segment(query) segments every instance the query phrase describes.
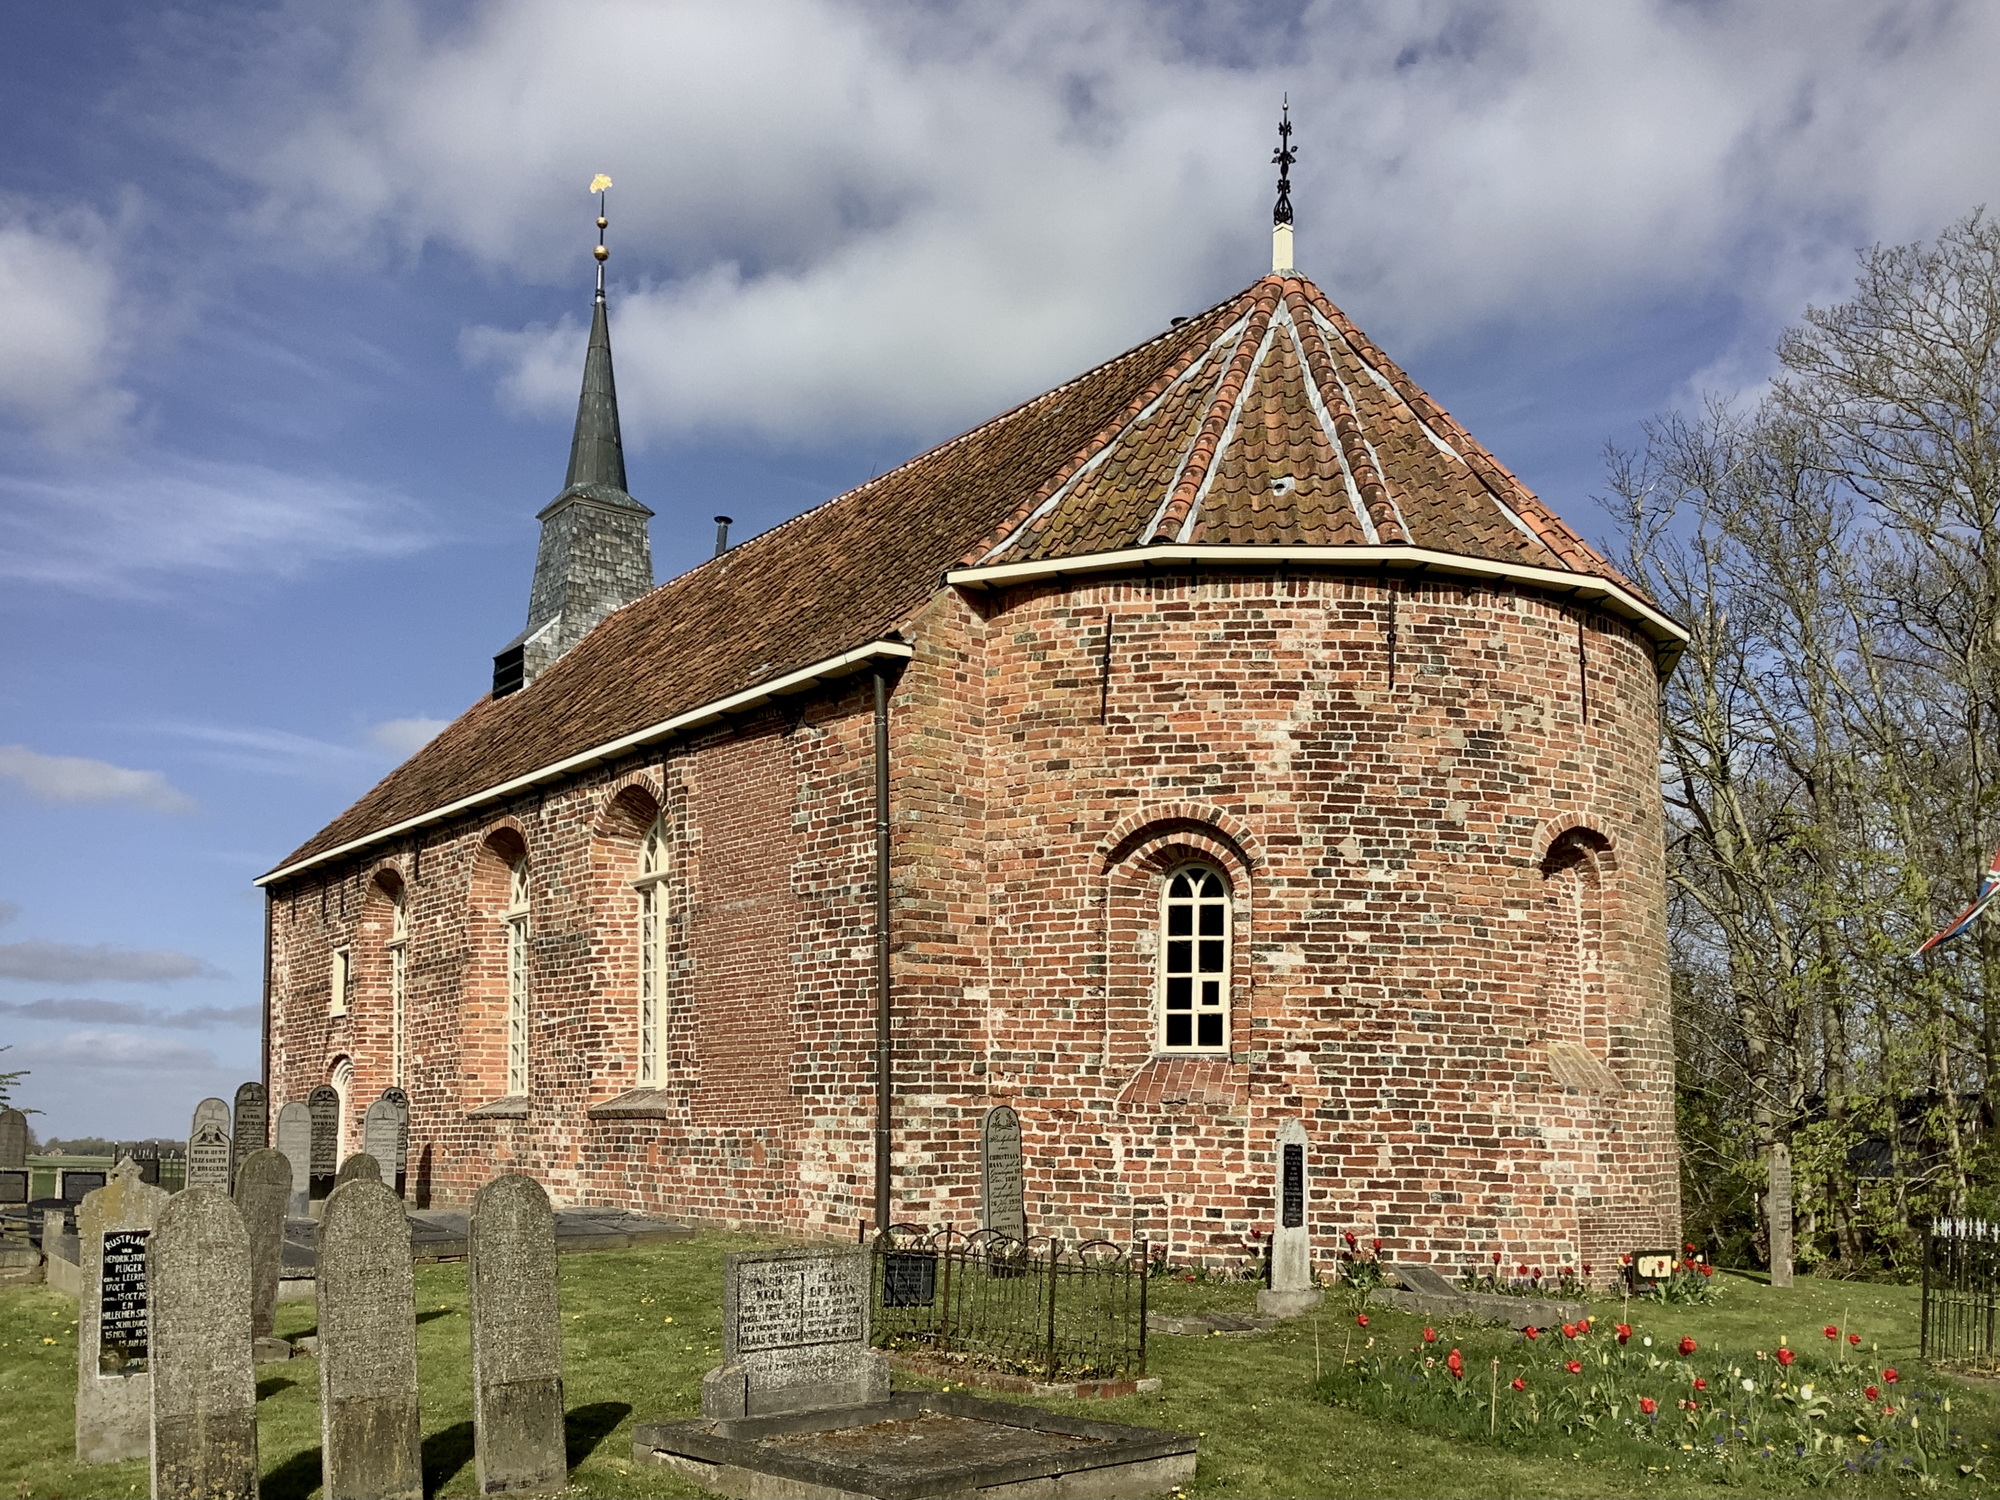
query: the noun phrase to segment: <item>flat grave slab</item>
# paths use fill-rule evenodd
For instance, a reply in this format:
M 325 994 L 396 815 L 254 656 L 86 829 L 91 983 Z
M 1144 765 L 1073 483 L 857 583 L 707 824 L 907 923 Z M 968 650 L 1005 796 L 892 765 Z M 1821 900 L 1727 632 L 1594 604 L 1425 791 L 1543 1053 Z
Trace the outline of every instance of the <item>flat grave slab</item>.
M 1062 1416 L 1020 1405 L 943 1393 L 897 1393 L 885 1401 L 831 1410 L 723 1421 L 706 1419 L 640 1426 L 634 1431 L 633 1458 L 669 1467 L 713 1493 L 741 1500 L 917 1500 L 921 1497 L 1003 1497 L 1007 1500 L 1134 1500 L 1167 1493 L 1195 1476 L 1198 1441 L 1189 1435 Z
M 1209 1312 L 1183 1315 L 1149 1314 L 1147 1321 L 1148 1332 L 1179 1336 L 1202 1337 L 1218 1335 L 1244 1337 L 1263 1332 L 1276 1326 L 1282 1320 L 1268 1316 L 1253 1316 L 1222 1312 Z

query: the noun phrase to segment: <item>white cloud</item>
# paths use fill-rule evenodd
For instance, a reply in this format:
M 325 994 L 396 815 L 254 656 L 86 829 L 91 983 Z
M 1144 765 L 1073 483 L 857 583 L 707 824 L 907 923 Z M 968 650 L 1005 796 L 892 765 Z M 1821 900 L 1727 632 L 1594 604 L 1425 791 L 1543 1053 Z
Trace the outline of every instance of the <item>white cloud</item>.
M 128 950 L 104 944 L 84 945 L 31 940 L 12 944 L 0 944 L 0 979 L 16 979 L 48 983 L 71 984 L 104 981 L 147 983 L 213 975 L 217 973 L 202 959 L 173 950 Z
M 207 1049 L 130 1032 L 88 1029 L 45 1040 L 27 1042 L 20 1046 L 20 1062 L 30 1065 L 69 1065 L 104 1071 L 178 1074 L 211 1072 L 219 1066 L 214 1053 Z
M 0 776 L 17 781 L 32 796 L 44 802 L 92 804 L 122 803 L 160 812 L 183 813 L 195 810 L 196 802 L 171 785 L 162 772 L 129 769 L 89 758 L 45 755 L 20 745 L 0 745 Z
M 0 1001 L 0 1015 L 13 1015 L 27 1020 L 72 1022 L 198 1030 L 224 1026 L 258 1026 L 261 1021 L 261 1008 L 249 1005 L 228 1007 L 200 1006 L 174 1011 L 132 1003 L 79 997 L 67 999 L 43 999 L 30 1002 Z
M 415 507 L 404 497 L 335 479 L 317 479 L 253 465 L 216 463 L 156 454 L 144 461 L 126 457 L 70 467 L 46 478 L 0 473 L 0 578 L 37 582 L 100 595 L 166 597 L 171 583 L 200 575 L 294 576 L 311 563 L 405 555 L 427 544 Z
M 391 719 L 375 724 L 367 732 L 367 740 L 377 749 L 400 758 L 407 758 L 435 738 L 448 724 L 449 720 L 421 717 Z
M 124 357 L 120 287 L 112 263 L 108 234 L 101 220 L 80 210 L 33 217 L 16 206 L 0 204 L 0 416 L 39 430 L 68 447 L 106 432 L 132 408 L 131 397 L 115 385 Z
M 351 256 L 438 242 L 505 273 L 587 285 L 587 178 L 610 172 L 622 406 L 630 434 L 750 427 L 773 439 L 923 429 L 979 418 L 1252 278 L 1265 267 L 1272 104 L 1283 89 L 1296 102 L 1301 260 L 1333 294 L 1406 354 L 1476 324 L 1565 323 L 1587 336 L 1612 308 L 1732 297 L 1781 319 L 1846 285 L 1856 243 L 1922 237 L 2000 191 L 2000 96 L 1987 77 L 2000 43 L 2000 9 L 1923 1 L 1817 7 L 1808 26 L 1794 7 L 1529 0 L 1502 7 L 1447 0 L 1390 7 L 1172 8 L 1130 0 L 969 8 L 778 0 L 751 8 L 725 0 L 497 0 L 444 24 L 400 0 L 383 0 L 346 27 L 285 27 L 257 70 L 267 129 L 209 126 L 214 159 L 262 193 L 255 221 L 294 250 Z M 510 403 L 554 414 L 573 407 L 582 328 L 573 323 L 467 332 L 467 357 L 493 367 Z

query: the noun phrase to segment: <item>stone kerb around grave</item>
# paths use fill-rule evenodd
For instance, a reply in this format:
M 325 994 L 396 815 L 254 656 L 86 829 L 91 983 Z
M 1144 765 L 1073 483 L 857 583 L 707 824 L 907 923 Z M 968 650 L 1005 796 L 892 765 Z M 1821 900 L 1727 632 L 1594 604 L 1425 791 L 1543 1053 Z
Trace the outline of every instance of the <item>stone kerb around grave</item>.
M 414 1288 L 409 1226 L 401 1201 L 379 1181 L 355 1180 L 339 1185 L 325 1201 L 317 1245 L 318 1347 L 322 1428 L 322 1479 L 324 1500 L 424 1500 L 416 1358 Z
M 480 1494 L 553 1494 L 568 1481 L 554 1211 L 543 1188 L 525 1175 L 507 1174 L 486 1185 L 474 1198 L 468 1230 L 468 1292 L 471 1332 L 476 1480 Z
M 854 1406 L 887 1398 L 890 1374 L 885 1357 L 869 1347 L 871 1252 L 859 1246 L 851 1250 L 802 1249 L 731 1254 L 726 1259 L 724 1285 L 723 1364 L 703 1377 L 701 1410 L 706 1418 L 725 1420 Z
M 146 1456 L 150 1449 L 151 1380 L 149 1354 L 148 1244 L 169 1194 L 143 1182 L 135 1162 L 121 1162 L 106 1185 L 86 1194 L 78 1211 L 79 1300 L 78 1381 L 75 1408 L 76 1450 L 79 1463 L 105 1463 Z
M 240 1214 L 224 1188 L 198 1185 L 173 1196 L 160 1212 L 148 1254 L 151 1386 L 151 1475 L 154 1500 L 256 1500 L 259 1478 L 255 1382 L 251 1352 L 251 1248 Z

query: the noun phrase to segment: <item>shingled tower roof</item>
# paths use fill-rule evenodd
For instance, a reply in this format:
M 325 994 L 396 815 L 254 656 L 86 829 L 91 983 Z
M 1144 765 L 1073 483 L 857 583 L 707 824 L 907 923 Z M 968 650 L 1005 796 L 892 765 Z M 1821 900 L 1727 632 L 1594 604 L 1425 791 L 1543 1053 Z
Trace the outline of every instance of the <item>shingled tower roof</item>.
M 1670 661 L 1683 633 L 1418 387 L 1302 275 L 1277 272 L 1148 342 L 694 569 L 611 614 L 520 694 L 481 701 L 281 865 L 268 882 L 459 810 L 559 777 L 756 701 L 836 674 L 883 646 L 942 586 L 994 587 L 1018 577 L 1162 565 L 1273 561 L 1416 569 L 1517 582 L 1595 605 L 1634 624 Z

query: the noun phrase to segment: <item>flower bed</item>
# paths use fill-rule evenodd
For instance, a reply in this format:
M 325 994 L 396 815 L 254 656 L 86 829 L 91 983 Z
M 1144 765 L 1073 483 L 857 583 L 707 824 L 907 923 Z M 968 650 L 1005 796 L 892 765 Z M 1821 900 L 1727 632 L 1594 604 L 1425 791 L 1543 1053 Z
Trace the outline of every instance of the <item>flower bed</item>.
M 1691 1336 L 1657 1344 L 1628 1325 L 1586 1322 L 1524 1332 L 1502 1357 L 1470 1359 L 1434 1327 L 1406 1350 L 1377 1348 L 1373 1338 L 1317 1384 L 1321 1399 L 1432 1432 L 1510 1447 L 1537 1449 L 1600 1443 L 1711 1459 L 1724 1472 L 1781 1469 L 1810 1483 L 1827 1483 L 1849 1473 L 1894 1473 L 1929 1486 L 1944 1477 L 1981 1483 L 1981 1467 L 1992 1455 L 1952 1427 L 1950 1396 L 1902 1379 L 1897 1369 L 1860 1363 L 1861 1351 L 1829 1326 L 1827 1354 L 1803 1354 L 1784 1345 L 1743 1357 L 1700 1348 Z

